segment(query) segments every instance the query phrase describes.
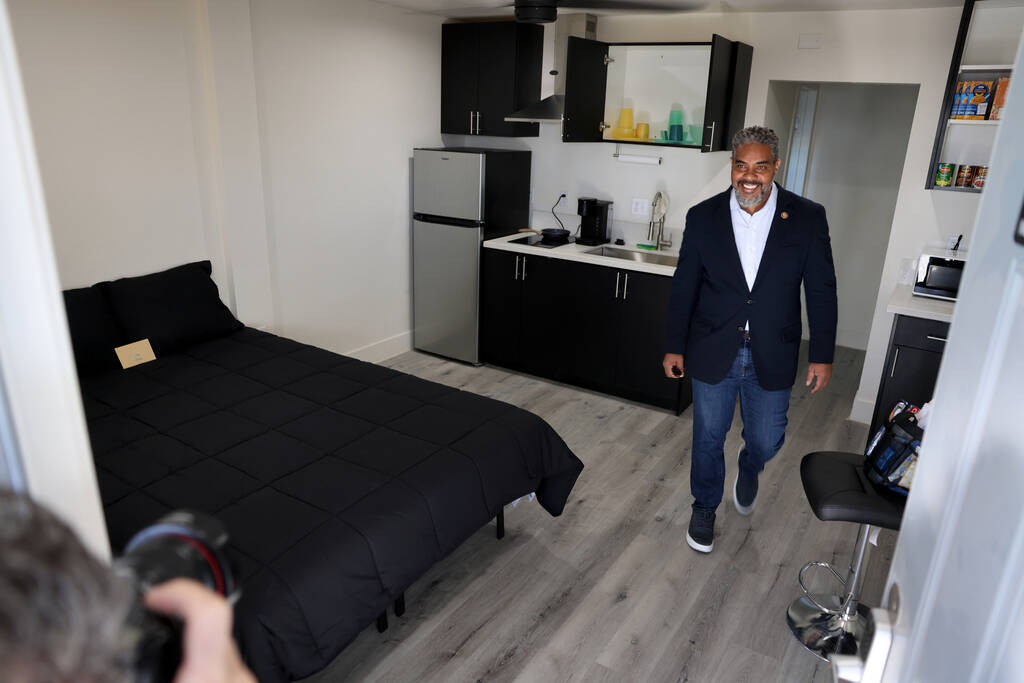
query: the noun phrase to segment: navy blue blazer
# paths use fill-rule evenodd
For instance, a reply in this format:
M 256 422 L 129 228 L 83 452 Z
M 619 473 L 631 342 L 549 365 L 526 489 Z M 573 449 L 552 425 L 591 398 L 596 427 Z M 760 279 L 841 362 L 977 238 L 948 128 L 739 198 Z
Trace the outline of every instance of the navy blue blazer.
M 683 354 L 686 374 L 707 383 L 718 383 L 728 374 L 742 341 L 745 322 L 749 320 L 753 361 L 760 385 L 768 391 L 791 387 L 795 380 L 802 329 L 799 287 L 804 286 L 810 335 L 809 362 L 833 363 L 837 321 L 836 280 L 824 207 L 777 186 L 777 206 L 753 288 L 748 289 L 736 245 L 731 219 L 729 189 L 696 205 L 688 211 L 678 264 L 673 280 L 668 316 L 666 352 Z

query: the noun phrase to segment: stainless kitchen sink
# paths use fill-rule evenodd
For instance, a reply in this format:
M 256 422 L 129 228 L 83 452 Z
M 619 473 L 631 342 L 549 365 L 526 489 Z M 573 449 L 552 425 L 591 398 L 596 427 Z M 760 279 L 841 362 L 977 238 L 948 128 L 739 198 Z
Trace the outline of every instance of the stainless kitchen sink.
M 639 262 L 676 267 L 678 260 L 677 256 L 663 253 L 637 251 L 608 246 L 602 246 L 595 249 L 589 250 L 584 253 L 588 254 L 611 257 Z

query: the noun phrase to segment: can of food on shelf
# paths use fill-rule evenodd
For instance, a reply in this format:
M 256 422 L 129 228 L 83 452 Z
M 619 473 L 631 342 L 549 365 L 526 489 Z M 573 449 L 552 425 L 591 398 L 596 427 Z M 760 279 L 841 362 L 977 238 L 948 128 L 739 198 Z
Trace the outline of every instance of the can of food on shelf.
M 967 165 L 963 164 L 959 166 L 956 177 L 955 187 L 971 187 L 976 167 L 972 165 Z
M 939 163 L 937 167 L 934 186 L 945 187 L 950 187 L 953 183 L 954 164 L 950 163 Z
M 988 166 L 976 166 L 972 182 L 972 188 L 981 189 L 984 187 L 987 176 Z

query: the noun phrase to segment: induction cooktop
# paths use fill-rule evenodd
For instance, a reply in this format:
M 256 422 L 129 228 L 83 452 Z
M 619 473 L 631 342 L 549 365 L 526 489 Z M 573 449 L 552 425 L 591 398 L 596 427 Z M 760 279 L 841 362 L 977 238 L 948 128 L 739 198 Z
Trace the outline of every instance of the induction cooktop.
M 565 241 L 545 241 L 542 236 L 533 234 L 527 234 L 529 235 L 509 241 L 510 244 L 522 244 L 545 248 L 553 248 L 572 243 L 575 241 L 575 238 L 570 236 Z

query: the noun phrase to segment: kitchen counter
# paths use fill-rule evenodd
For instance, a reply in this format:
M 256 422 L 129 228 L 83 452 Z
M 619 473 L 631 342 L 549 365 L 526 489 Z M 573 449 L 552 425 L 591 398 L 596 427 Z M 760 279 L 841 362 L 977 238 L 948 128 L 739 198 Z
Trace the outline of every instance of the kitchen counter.
M 676 267 L 635 261 L 613 257 L 589 254 L 585 252 L 599 247 L 571 243 L 551 248 L 547 248 L 524 244 L 510 244 L 515 240 L 533 233 L 520 233 L 484 241 L 482 247 L 486 248 L 532 255 L 540 257 L 575 261 L 625 270 L 631 270 L 672 277 Z M 672 247 L 656 252 L 608 243 L 600 246 L 612 246 L 619 249 L 649 253 L 660 253 L 678 257 L 678 249 Z
M 887 312 L 897 314 L 949 323 L 953 320 L 954 302 L 912 295 L 913 285 L 897 285 L 887 305 Z

